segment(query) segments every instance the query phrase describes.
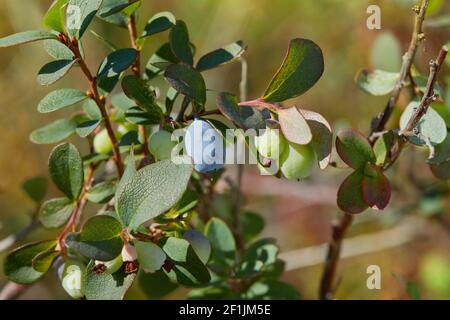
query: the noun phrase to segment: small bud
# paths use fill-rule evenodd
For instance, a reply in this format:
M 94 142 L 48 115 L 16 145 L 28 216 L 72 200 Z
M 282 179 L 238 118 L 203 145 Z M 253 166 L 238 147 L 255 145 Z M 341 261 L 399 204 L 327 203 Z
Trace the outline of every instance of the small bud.
M 92 269 L 92 272 L 96 274 L 104 274 L 102 273 L 106 272 L 107 268 L 103 263 L 98 263 L 100 264 L 96 264 Z
M 129 261 L 125 263 L 125 270 L 124 270 L 126 274 L 132 273 L 137 271 L 139 265 L 137 261 Z
M 86 96 L 90 97 L 88 98 L 93 98 L 94 97 L 93 93 L 89 90 L 86 91 Z
M 136 250 L 133 246 L 128 243 L 126 243 L 123 247 L 121 255 L 122 255 L 122 260 L 125 262 L 131 262 L 136 260 L 137 258 L 137 254 Z
M 99 98 L 100 102 L 103 104 L 105 101 L 106 100 L 104 96 L 102 94 Z
M 135 65 L 132 69 L 132 70 L 134 73 L 138 73 L 139 71 L 137 67 Z

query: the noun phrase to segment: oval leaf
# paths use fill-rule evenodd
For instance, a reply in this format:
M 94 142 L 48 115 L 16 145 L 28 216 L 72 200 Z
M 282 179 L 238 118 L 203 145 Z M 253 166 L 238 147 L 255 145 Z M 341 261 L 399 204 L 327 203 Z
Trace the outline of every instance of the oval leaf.
M 113 181 L 106 181 L 97 184 L 90 188 L 88 192 L 86 193 L 86 197 L 90 202 L 99 203 L 106 203 L 110 200 L 111 200 L 115 193 L 116 187 L 116 183 Z
M 258 110 L 258 109 L 247 106 L 238 106 L 237 96 L 229 93 L 223 93 L 223 92 L 218 95 L 216 99 L 216 103 L 218 107 L 222 113 L 224 115 L 239 127 L 245 129 L 261 129 L 265 128 L 265 119 L 261 111 Z
M 130 48 L 126 48 L 124 49 L 120 49 L 109 54 L 103 61 L 98 71 L 97 75 L 99 79 L 110 78 L 118 76 L 121 73 L 129 68 L 136 61 L 137 55 L 137 50 Z
M 312 40 L 298 38 L 291 41 L 285 58 L 282 65 L 264 93 L 263 99 L 268 102 L 281 102 L 300 95 L 310 89 L 319 79 L 323 73 L 324 67 L 323 55 L 321 49 Z
M 188 65 L 182 63 L 171 65 L 167 68 L 164 75 L 166 79 L 170 84 L 174 88 L 183 95 L 187 96 L 202 105 L 204 105 L 206 101 L 206 87 L 205 82 L 202 76 L 199 72 Z
M 131 75 L 129 76 L 125 76 L 122 80 L 122 88 L 127 97 L 131 99 L 139 106 L 144 110 L 156 110 L 156 112 L 161 110 L 156 102 L 156 96 L 155 92 L 151 89 L 146 81 L 136 76 Z
M 75 203 L 66 198 L 55 198 L 47 201 L 43 203 L 39 211 L 38 217 L 43 226 L 47 228 L 58 228 L 64 225 L 70 217 L 75 207 Z
M 331 159 L 331 155 L 332 145 L 333 136 L 331 127 L 326 119 L 320 114 L 312 111 L 306 110 L 299 110 L 306 121 L 311 131 L 312 137 L 311 143 L 314 149 L 317 156 L 318 160 L 319 167 L 323 170 L 327 167 Z
M 117 207 L 118 213 L 124 225 L 129 226 L 131 230 L 135 229 L 141 224 L 165 212 L 175 205 L 181 198 L 187 187 L 193 168 L 191 164 L 182 164 L 178 165 L 170 160 L 164 160 L 145 167 L 137 172 L 118 190 L 117 201 Z
M 34 257 L 32 261 L 32 265 L 35 270 L 39 272 L 45 273 L 51 268 L 57 257 L 61 255 L 61 251 L 54 251 L 51 250 L 40 253 Z
M 296 107 L 290 107 L 292 108 L 278 110 L 278 112 L 280 127 L 283 133 L 287 140 L 294 143 L 304 145 L 309 143 L 312 139 L 312 133 L 310 128 L 307 122 L 303 116 Z
M 57 60 L 49 63 L 43 66 L 38 73 L 37 82 L 41 85 L 50 85 L 54 83 L 66 75 L 68 72 L 76 62 L 76 60 Z
M 122 11 L 128 7 L 141 0 L 103 0 L 101 8 L 98 11 L 98 15 L 101 17 L 108 17 L 114 14 L 118 13 Z
M 51 144 L 60 142 L 68 138 L 73 134 L 74 134 L 77 126 L 76 122 L 72 119 L 61 119 L 57 120 L 50 124 L 41 128 L 37 129 L 30 134 L 30 139 L 33 143 L 40 144 Z
M 177 58 L 181 61 L 191 66 L 193 65 L 193 56 L 190 43 L 188 30 L 186 24 L 181 20 L 177 20 L 175 26 L 172 27 L 169 37 L 169 41 L 172 51 Z
M 152 79 L 161 73 L 165 68 L 171 64 L 175 64 L 179 62 L 179 59 L 174 55 L 172 51 L 169 43 L 165 43 L 151 56 L 147 63 L 145 72 L 148 79 Z
M 158 270 L 163 266 L 166 259 L 166 255 L 162 249 L 158 245 L 149 242 L 135 241 L 134 243 L 136 250 L 139 262 L 144 271 L 148 273 L 152 273 Z
M 343 211 L 347 213 L 356 214 L 365 211 L 368 207 L 364 199 L 362 189 L 363 173 L 359 171 L 355 171 L 350 175 L 346 178 L 340 186 L 337 195 L 337 204 L 339 208 Z
M 67 143 L 55 147 L 52 151 L 49 160 L 49 171 L 52 179 L 55 184 L 69 199 L 73 200 L 77 199 L 81 192 L 84 181 L 83 164 L 81 155 L 74 145 Z
M 85 93 L 77 89 L 60 89 L 50 93 L 41 100 L 38 106 L 38 111 L 41 113 L 47 113 L 55 111 L 75 104 L 82 101 L 87 98 Z
M 32 261 L 35 256 L 42 252 L 48 251 L 56 246 L 56 240 L 51 240 L 49 241 L 43 241 L 24 245 L 14 250 L 7 255 L 4 262 L 4 272 L 8 279 L 16 283 L 27 285 L 35 282 L 45 275 L 45 273 L 37 271 L 32 267 Z
M 76 129 L 77 134 L 82 138 L 84 138 L 91 134 L 100 124 L 101 122 L 101 120 L 90 120 L 79 124 Z
M 74 55 L 72 51 L 58 40 L 57 40 L 49 39 L 51 40 L 46 40 L 43 42 L 43 46 L 46 52 L 52 57 L 58 60 L 73 60 Z
M 383 173 L 380 167 L 368 163 L 365 168 L 364 173 L 362 184 L 363 197 L 368 206 L 374 209 L 379 210 L 383 210 L 388 204 L 390 200 L 391 193 L 391 189 L 389 181 Z
M 20 33 L 14 34 L 0 39 L 0 47 L 8 47 L 22 44 L 41 40 L 50 39 L 59 39 L 55 34 L 45 31 L 26 31 Z
M 340 130 L 337 134 L 336 141 L 336 149 L 339 155 L 344 162 L 349 166 L 354 169 L 359 169 L 364 168 L 367 162 L 375 162 L 375 157 L 374 153 L 370 144 L 367 140 L 362 134 L 355 130 L 349 128 Z
M 43 24 L 47 27 L 55 31 L 59 32 L 63 32 L 65 31 L 64 22 L 65 14 L 64 10 L 69 0 L 55 0 L 50 7 L 45 15 L 43 19 Z
M 242 41 L 237 41 L 224 47 L 213 51 L 207 54 L 200 58 L 196 66 L 196 69 L 201 72 L 207 70 L 215 68 L 232 62 L 239 58 L 245 52 L 245 48 Z
M 426 114 L 422 117 L 416 127 L 419 133 L 429 138 L 432 144 L 436 145 L 442 143 L 445 139 L 447 135 L 447 126 L 445 122 L 439 114 L 431 107 L 429 107 Z M 420 102 L 412 101 L 408 105 L 404 111 L 400 119 L 400 128 L 404 130 L 408 123 L 408 122 L 415 112 L 420 105 Z M 424 145 L 425 141 L 416 137 L 410 137 L 409 140 L 412 143 L 418 145 Z
M 399 73 L 393 73 L 380 70 L 360 70 L 356 77 L 356 82 L 360 89 L 369 94 L 376 96 L 386 95 L 390 93 L 394 90 L 396 83 L 399 78 Z
M 149 36 L 155 34 L 162 32 L 171 28 L 177 23 L 175 18 L 173 14 L 167 11 L 166 11 L 155 14 L 152 18 L 150 18 L 145 27 L 143 33 L 140 38 L 144 38 Z
M 224 221 L 218 218 L 213 218 L 208 221 L 205 227 L 204 231 L 206 236 L 211 243 L 212 251 L 212 260 L 223 265 L 228 266 L 232 266 L 234 262 L 236 249 L 236 245 L 234 237 L 231 231 L 228 227 Z
M 70 0 L 67 6 L 66 15 L 66 27 L 68 31 L 69 36 L 74 37 L 80 39 L 88 27 L 101 5 L 103 0 Z

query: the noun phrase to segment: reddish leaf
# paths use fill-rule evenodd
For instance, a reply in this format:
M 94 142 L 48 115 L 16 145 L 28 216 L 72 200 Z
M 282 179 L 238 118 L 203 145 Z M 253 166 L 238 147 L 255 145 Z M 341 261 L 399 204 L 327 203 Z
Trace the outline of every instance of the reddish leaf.
M 325 118 L 321 114 L 311 111 L 298 109 L 306 120 L 312 133 L 312 141 L 311 143 L 316 153 L 318 160 L 319 166 L 322 170 L 326 168 L 329 163 L 331 158 L 332 142 L 332 132 L 331 127 Z
M 337 195 L 337 205 L 343 212 L 354 214 L 361 213 L 369 207 L 364 200 L 362 189 L 363 173 L 359 171 L 355 171 L 345 179 L 339 188 Z
M 362 186 L 363 196 L 366 203 L 372 208 L 378 210 L 383 210 L 388 204 L 390 199 L 391 193 L 391 189 L 389 181 L 382 171 L 380 167 L 368 163 L 365 168 L 364 173 Z
M 371 146 L 366 138 L 362 134 L 355 130 L 349 128 L 340 130 L 337 134 L 336 141 L 336 149 L 339 155 L 344 162 L 349 166 L 354 169 L 362 169 L 369 162 L 375 162 L 375 156 Z

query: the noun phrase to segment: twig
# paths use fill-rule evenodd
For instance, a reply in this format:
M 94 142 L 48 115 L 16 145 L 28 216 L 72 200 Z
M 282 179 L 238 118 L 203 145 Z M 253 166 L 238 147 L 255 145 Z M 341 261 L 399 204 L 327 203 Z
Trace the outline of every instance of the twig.
M 396 83 L 391 96 L 385 108 L 372 122 L 371 131 L 369 135 L 369 140 L 374 142 L 372 135 L 375 132 L 383 131 L 399 98 L 401 91 L 405 85 L 413 63 L 419 44 L 425 37 L 422 28 L 428 6 L 429 0 L 422 0 L 420 10 L 416 5 L 413 9 L 416 14 L 412 36 L 408 50 L 403 57 L 403 63 L 400 72 L 399 78 Z
M 75 58 L 78 62 L 90 85 L 90 90 L 88 94 L 96 103 L 101 113 L 107 132 L 112 144 L 113 148 L 113 152 L 114 160 L 116 164 L 119 176 L 122 176 L 124 170 L 124 166 L 122 161 L 117 139 L 111 124 L 106 106 L 106 102 L 104 97 L 99 94 L 97 86 L 97 79 L 92 74 L 81 54 L 79 48 L 78 42 L 75 38 L 71 41 L 66 35 L 61 33 L 59 37 L 61 42 L 67 46 L 73 53 Z
M 137 56 L 136 60 L 133 65 L 132 70 L 135 75 L 139 77 L 141 76 L 141 51 L 137 39 L 136 18 L 133 13 L 128 20 L 128 29 L 132 46 L 137 52 Z M 145 157 L 149 155 L 148 142 L 148 138 L 145 125 L 138 125 L 139 133 L 142 137 L 143 141 L 142 146 L 142 153 Z
M 0 300 L 14 300 L 18 298 L 22 293 L 30 287 L 30 286 L 23 285 L 15 283 L 11 281 L 8 281 L 4 286 L 0 292 Z
M 344 234 L 351 224 L 352 217 L 345 213 L 344 215 L 333 229 L 333 239 L 329 247 L 327 259 L 323 276 L 322 278 L 320 294 L 321 299 L 331 299 L 332 295 L 332 287 L 335 270 L 339 259 L 339 255 Z M 430 63 L 430 72 L 425 93 L 418 108 L 411 117 L 405 129 L 399 132 L 399 135 L 404 136 L 411 132 L 414 132 L 414 129 L 426 112 L 429 106 L 435 99 L 434 88 L 437 80 L 437 76 L 441 66 L 444 62 L 448 50 L 444 45 L 441 49 L 436 60 Z M 400 141 L 399 151 L 396 154 L 383 169 L 385 171 L 395 163 L 402 149 L 406 142 L 406 138 Z M 432 156 L 434 152 L 434 148 L 428 140 L 428 144 L 431 145 L 430 154 Z

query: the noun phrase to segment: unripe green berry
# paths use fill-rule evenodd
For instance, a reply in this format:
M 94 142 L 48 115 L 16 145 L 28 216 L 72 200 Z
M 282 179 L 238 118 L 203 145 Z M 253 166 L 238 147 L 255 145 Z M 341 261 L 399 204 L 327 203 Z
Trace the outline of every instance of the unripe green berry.
M 314 150 L 311 145 L 302 145 L 291 143 L 289 143 L 288 146 L 281 155 L 280 160 L 281 165 L 280 167 L 281 171 L 286 178 L 290 180 L 297 180 L 308 177 L 311 173 L 313 166 L 315 162 L 315 154 Z
M 267 127 L 263 134 L 259 136 L 255 137 L 255 144 L 258 151 L 263 157 L 270 158 L 276 160 L 278 160 L 281 154 L 283 153 L 287 146 L 287 142 L 279 129 L 274 129 Z
M 84 286 L 85 272 L 86 266 L 82 263 L 78 261 L 74 260 L 69 260 L 64 264 L 64 268 L 61 279 L 63 288 L 72 298 L 77 299 L 84 297 Z

